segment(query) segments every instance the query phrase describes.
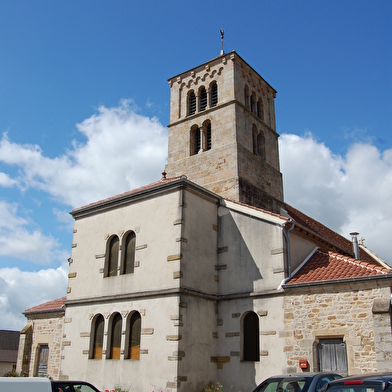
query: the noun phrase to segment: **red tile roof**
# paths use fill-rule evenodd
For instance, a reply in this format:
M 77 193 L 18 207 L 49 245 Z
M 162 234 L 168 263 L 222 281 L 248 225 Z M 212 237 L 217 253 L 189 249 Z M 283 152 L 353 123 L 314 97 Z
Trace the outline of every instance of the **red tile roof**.
M 317 236 L 323 244 L 323 246 L 331 250 L 338 250 L 342 253 L 347 255 L 354 256 L 352 241 L 335 232 L 319 222 L 291 206 L 286 203 L 286 210 L 290 217 L 294 220 L 295 226 L 297 230 L 301 229 L 308 234 Z M 359 248 L 359 258 L 370 263 L 374 263 L 375 259 L 365 251 Z
M 117 201 L 115 200 L 120 200 L 137 193 L 152 189 L 159 186 L 164 184 L 168 184 L 177 180 L 182 177 L 186 178 L 186 176 L 181 176 L 170 178 L 166 178 L 166 173 L 162 173 L 162 178 L 157 181 L 138 188 L 133 189 L 129 191 L 101 200 L 79 207 L 73 209 L 71 213 L 72 214 L 76 213 L 82 210 L 90 208 L 99 206 L 107 203 Z
M 392 268 L 385 268 L 375 263 L 371 263 L 359 260 L 330 251 L 318 249 L 302 268 L 294 274 L 294 275 L 285 285 L 290 285 L 304 283 L 312 283 L 326 281 L 347 279 L 376 276 L 380 276 L 388 274 L 392 274 Z
M 59 298 L 30 308 L 26 309 L 24 313 L 26 315 L 40 313 L 45 313 L 63 311 L 65 306 L 66 296 Z

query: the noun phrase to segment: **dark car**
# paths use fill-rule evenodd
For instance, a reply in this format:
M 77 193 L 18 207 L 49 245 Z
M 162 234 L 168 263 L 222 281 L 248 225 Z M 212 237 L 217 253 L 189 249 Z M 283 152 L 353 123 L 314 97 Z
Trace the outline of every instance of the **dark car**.
M 359 375 L 342 378 L 338 380 L 332 381 L 323 388 L 323 392 L 381 392 L 385 391 L 392 392 L 392 372 L 387 373 L 376 373 Z
M 253 392 L 319 392 L 324 385 L 333 380 L 341 378 L 341 375 L 334 373 L 297 373 L 299 374 L 283 375 L 279 375 L 268 378 L 256 387 Z

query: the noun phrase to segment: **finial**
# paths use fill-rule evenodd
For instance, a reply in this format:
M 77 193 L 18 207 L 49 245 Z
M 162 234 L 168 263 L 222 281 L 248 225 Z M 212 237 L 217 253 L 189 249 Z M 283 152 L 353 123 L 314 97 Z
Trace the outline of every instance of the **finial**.
M 222 46 L 221 51 L 221 55 L 225 54 L 224 53 L 224 48 L 223 50 L 224 46 L 224 42 L 223 44 L 224 38 L 224 33 L 223 29 L 220 29 L 221 38 Z
M 167 172 L 166 174 L 165 169 L 162 173 L 162 177 L 161 180 L 166 180 L 166 178 Z

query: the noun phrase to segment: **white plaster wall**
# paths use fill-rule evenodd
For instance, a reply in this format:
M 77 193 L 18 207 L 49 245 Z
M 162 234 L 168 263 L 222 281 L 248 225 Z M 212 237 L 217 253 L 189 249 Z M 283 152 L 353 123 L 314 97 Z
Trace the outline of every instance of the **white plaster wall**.
M 72 253 L 71 259 L 68 300 L 93 297 L 104 295 L 112 295 L 146 291 L 156 289 L 173 288 L 179 285 L 179 281 L 173 278 L 173 274 L 177 267 L 175 263 L 168 263 L 167 257 L 180 253 L 180 244 L 174 240 L 180 237 L 181 225 L 176 225 L 172 223 L 180 218 L 179 191 L 174 191 L 170 193 L 162 194 L 158 198 L 154 197 L 89 215 L 76 219 Z M 136 232 L 136 245 L 135 262 L 141 265 L 135 268 L 134 273 L 104 278 L 103 273 L 107 240 L 110 235 L 117 234 L 120 238 L 128 229 Z
M 170 340 L 166 337 L 178 335 L 179 327 L 175 325 L 172 316 L 178 315 L 178 308 L 179 298 L 175 295 L 166 297 L 95 304 L 91 305 L 69 306 L 66 311 L 66 317 L 69 321 L 64 324 L 64 342 L 70 342 L 70 345 L 65 345 L 62 350 L 61 374 L 72 379 L 78 379 L 90 381 L 101 390 L 121 388 L 130 392 L 135 391 L 149 391 L 165 389 L 168 382 L 174 382 L 177 375 L 177 361 L 169 360 L 178 350 L 178 341 Z M 122 353 L 120 360 L 107 359 L 104 353 L 102 360 L 88 359 L 88 353 L 90 342 L 91 316 L 100 312 L 105 318 L 104 350 L 108 339 L 107 333 L 109 316 L 115 312 L 123 313 L 123 325 L 122 350 L 125 343 L 125 317 L 127 313 L 137 309 L 141 314 L 141 325 L 142 331 L 140 360 L 131 360 L 125 359 Z
M 186 206 L 183 211 L 183 232 L 182 236 L 187 240 L 182 243 L 181 254 L 182 252 L 181 269 L 182 275 L 181 286 L 187 288 L 208 293 L 216 293 L 217 289 L 217 284 L 214 279 L 215 273 L 215 266 L 217 263 L 217 238 L 218 234 L 217 221 L 217 200 L 208 201 L 190 192 L 185 192 L 184 201 Z
M 219 306 L 219 318 L 222 319 L 222 324 L 217 328 L 219 336 L 219 356 L 231 358 L 228 363 L 224 363 L 222 369 L 217 371 L 217 380 L 224 384 L 226 391 L 231 387 L 233 391 L 251 391 L 262 381 L 266 378 L 272 375 L 282 373 L 285 363 L 285 356 L 284 347 L 285 343 L 284 334 L 284 324 L 283 320 L 284 304 L 283 296 L 250 298 L 227 301 L 222 301 Z M 260 362 L 251 362 L 241 361 L 241 318 L 247 311 L 253 311 L 259 314 L 260 346 Z
M 273 223 L 253 218 L 248 215 L 221 207 L 219 211 L 220 216 L 219 233 L 219 246 L 221 250 L 219 257 L 219 265 L 227 267 L 219 272 L 219 285 L 221 294 L 272 290 L 276 290 L 284 278 L 284 265 L 285 259 L 283 251 L 283 239 L 282 228 Z
M 186 381 L 181 383 L 179 392 L 199 391 L 203 391 L 208 382 L 212 380 L 216 380 L 217 374 L 216 364 L 211 362 L 211 357 L 217 356 L 218 340 L 213 337 L 213 333 L 216 329 L 216 322 L 215 305 L 214 301 L 204 299 L 200 297 L 183 296 L 183 301 L 186 302 L 186 308 L 179 309 L 182 316 L 183 327 L 181 329 L 182 340 L 179 343 L 179 350 L 185 354 L 179 364 L 179 377 L 186 377 Z

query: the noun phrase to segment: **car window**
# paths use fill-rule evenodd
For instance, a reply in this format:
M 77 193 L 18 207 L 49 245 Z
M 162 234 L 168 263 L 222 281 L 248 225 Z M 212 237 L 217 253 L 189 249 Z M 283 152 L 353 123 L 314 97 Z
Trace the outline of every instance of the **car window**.
M 306 383 L 306 379 L 296 378 L 287 378 L 283 379 L 268 380 L 257 387 L 253 392 L 301 392 Z
M 56 382 L 52 389 L 53 391 L 54 392 L 95 392 L 98 391 L 88 384 L 86 384 L 82 382 Z
M 334 379 L 333 378 L 332 375 L 326 375 L 324 376 L 323 376 L 319 379 L 315 390 L 316 392 L 320 392 L 321 388 L 330 381 Z

